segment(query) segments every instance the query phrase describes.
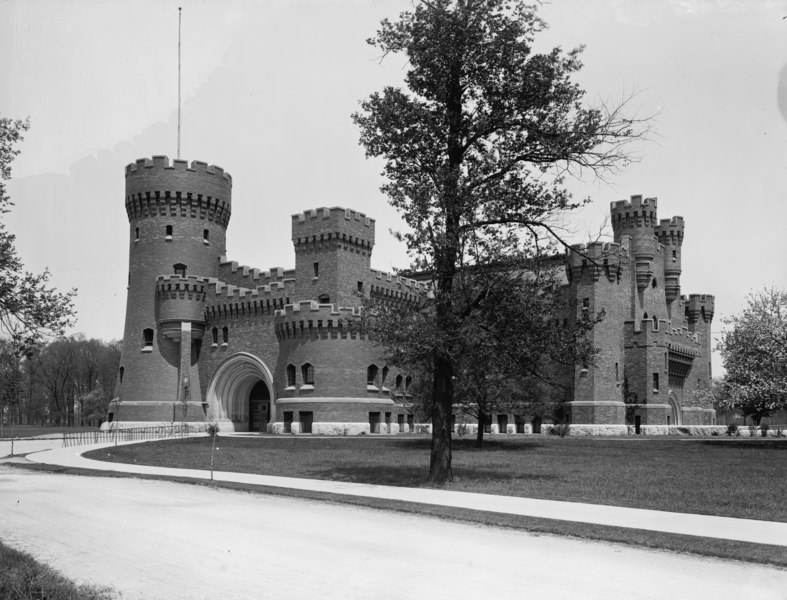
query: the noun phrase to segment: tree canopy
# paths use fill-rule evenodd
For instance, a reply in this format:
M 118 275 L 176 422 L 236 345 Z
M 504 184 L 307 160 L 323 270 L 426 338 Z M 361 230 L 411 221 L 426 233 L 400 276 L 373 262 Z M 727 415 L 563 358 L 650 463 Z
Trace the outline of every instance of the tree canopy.
M 533 8 L 520 0 L 424 0 L 393 22 L 385 19 L 370 43 L 384 55 L 403 52 L 409 61 L 404 88 L 388 87 L 369 96 L 353 116 L 368 156 L 385 159 L 383 191 L 410 228 L 402 235 L 417 269 L 431 275 L 435 306 L 427 328 L 441 332 L 441 342 L 428 349 L 432 366 L 433 426 L 430 479 L 437 484 L 451 479 L 451 415 L 454 402 L 455 344 L 459 338 L 464 311 L 455 309 L 457 273 L 470 266 L 497 263 L 511 255 L 536 249 L 544 233 L 554 232 L 551 218 L 557 213 L 577 206 L 563 185 L 566 173 L 575 167 L 602 173 L 616 170 L 630 160 L 625 144 L 638 137 L 637 124 L 623 117 L 621 108 L 589 107 L 583 104 L 584 91 L 570 79 L 581 67 L 581 48 L 537 53 L 533 47 L 535 35 L 545 27 Z
M 717 398 L 717 408 L 729 411 L 736 409 L 749 416 L 758 424 L 762 418 L 777 410 L 787 409 L 787 291 L 772 288 L 749 295 L 747 306 L 739 313 L 724 320 L 727 328 L 718 346 L 727 373 L 723 383 L 724 393 Z
M 13 352 L 18 356 L 28 355 L 48 337 L 62 335 L 75 319 L 73 301 L 76 291 L 60 293 L 49 285 L 50 273 L 46 270 L 38 275 L 24 270 L 24 266 L 15 249 L 15 236 L 8 231 L 0 219 L 0 337 L 10 340 Z M 19 153 L 17 146 L 23 139 L 23 135 L 30 125 L 27 121 L 0 118 L 0 216 L 8 212 L 13 204 L 7 192 L 6 183 L 11 177 L 11 162 Z

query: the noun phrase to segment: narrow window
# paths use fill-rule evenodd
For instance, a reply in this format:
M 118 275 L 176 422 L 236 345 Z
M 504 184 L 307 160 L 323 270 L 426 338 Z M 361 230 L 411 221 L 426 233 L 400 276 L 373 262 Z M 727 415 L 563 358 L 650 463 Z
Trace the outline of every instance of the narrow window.
M 363 283 L 362 281 L 358 281 L 357 284 L 357 291 L 359 292 L 363 292 Z
M 212 331 L 212 343 L 215 345 L 219 344 L 218 343 L 218 328 L 213 326 Z
M 408 395 L 409 389 L 412 383 L 412 376 L 407 376 L 405 379 L 405 394 Z
M 186 277 L 186 265 L 185 265 L 181 263 L 178 263 L 172 266 L 175 274 L 176 275 L 180 277 Z
M 286 368 L 287 384 L 288 387 L 294 387 L 296 383 L 296 367 L 292 364 L 288 364 Z
M 657 373 L 653 373 L 653 390 L 658 392 L 659 388 L 659 374 Z
M 389 369 L 387 366 L 384 366 L 382 370 L 382 374 L 381 385 L 384 387 L 388 375 Z
M 589 309 L 589 298 L 583 298 L 582 305 L 582 310 L 583 312 L 587 312 Z
M 314 277 L 318 277 L 319 275 L 319 262 L 314 262 L 313 265 L 313 275 Z
M 374 364 L 367 367 L 367 385 L 371 386 L 375 386 L 377 381 L 378 371 L 378 367 Z
M 616 384 L 619 383 L 619 363 L 616 362 L 615 365 L 615 380 Z
M 119 369 L 119 380 L 122 385 L 124 374 L 124 368 L 122 365 Z
M 140 237 L 139 230 L 138 226 L 136 229 L 135 227 L 135 241 L 139 241 Z
M 568 327 L 568 319 L 564 317 L 562 325 L 564 329 L 567 329 Z
M 173 226 L 171 225 L 167 225 L 165 231 L 166 238 L 171 240 L 173 233 Z
M 313 366 L 309 363 L 305 363 L 301 368 L 302 379 L 304 384 L 309 385 L 314 385 L 314 371 Z
M 397 395 L 401 393 L 401 389 L 403 381 L 403 376 L 400 374 L 398 374 L 395 379 L 395 391 Z
M 653 319 L 653 328 L 656 329 L 658 328 L 658 320 L 656 315 L 654 315 L 652 321 Z
M 228 328 L 229 327 L 225 326 L 222 329 L 222 338 L 223 344 L 227 344 L 228 342 Z
M 672 252 L 672 258 L 675 259 L 677 258 L 677 251 L 673 249 Z
M 203 232 L 203 241 L 205 244 L 209 244 L 209 231 L 208 229 L 204 229 Z
M 652 286 L 654 289 L 657 288 L 657 280 L 654 276 L 654 279 L 652 281 Z
M 146 328 L 143 332 L 144 348 L 152 348 L 153 344 L 154 330 L 150 328 Z

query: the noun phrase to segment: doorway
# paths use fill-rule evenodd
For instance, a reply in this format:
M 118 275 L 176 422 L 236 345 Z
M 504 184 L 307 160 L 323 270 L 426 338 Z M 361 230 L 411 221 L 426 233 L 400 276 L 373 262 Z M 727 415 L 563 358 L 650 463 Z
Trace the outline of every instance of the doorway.
M 252 387 L 249 396 L 249 432 L 265 432 L 270 418 L 270 396 L 268 388 L 264 381 L 260 380 Z

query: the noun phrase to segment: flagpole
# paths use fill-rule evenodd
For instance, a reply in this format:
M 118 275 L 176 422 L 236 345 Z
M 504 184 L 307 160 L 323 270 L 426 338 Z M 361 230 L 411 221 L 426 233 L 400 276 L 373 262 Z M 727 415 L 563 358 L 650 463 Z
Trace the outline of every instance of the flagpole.
M 178 19 L 178 119 L 177 142 L 177 158 L 180 159 L 181 153 L 181 18 L 182 8 L 178 7 L 179 14 Z

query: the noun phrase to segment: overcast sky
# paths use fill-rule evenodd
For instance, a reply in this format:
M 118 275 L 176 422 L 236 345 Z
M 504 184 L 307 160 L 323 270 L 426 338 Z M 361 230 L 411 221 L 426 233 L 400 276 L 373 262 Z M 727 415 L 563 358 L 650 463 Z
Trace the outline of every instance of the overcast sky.
M 220 165 L 233 175 L 233 210 L 228 232 L 228 258 L 253 267 L 294 266 L 289 216 L 304 209 L 337 205 L 358 209 L 378 220 L 372 266 L 385 270 L 407 266 L 406 252 L 387 231 L 400 228 L 401 220 L 379 192 L 381 162 L 366 160 L 350 115 L 363 97 L 387 84 L 400 84 L 404 71 L 401 59 L 383 60 L 365 43 L 383 17 L 393 18 L 412 4 L 409 0 L 180 0 L 0 0 L 0 115 L 31 119 L 31 127 L 15 165 L 10 191 L 16 206 L 7 219 L 27 268 L 38 272 L 48 265 L 58 288 L 78 287 L 78 332 L 108 340 L 123 336 L 129 233 L 124 207 L 124 165 L 141 157 L 176 154 L 178 5 L 183 6 L 183 109 L 182 158 Z M 715 333 L 722 330 L 722 318 L 742 309 L 746 294 L 771 285 L 787 287 L 787 201 L 787 2 L 763 0 L 554 0 L 540 10 L 550 29 L 538 38 L 539 48 L 586 46 L 579 77 L 590 103 L 617 102 L 633 94 L 631 114 L 654 115 L 652 140 L 635 148 L 642 159 L 607 181 L 571 181 L 576 197 L 590 196 L 592 204 L 571 216 L 572 241 L 581 242 L 602 223 L 611 202 L 637 194 L 659 197 L 659 218 L 682 215 L 686 221 L 681 292 L 716 294 Z

